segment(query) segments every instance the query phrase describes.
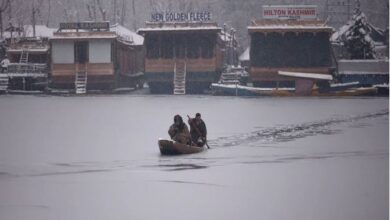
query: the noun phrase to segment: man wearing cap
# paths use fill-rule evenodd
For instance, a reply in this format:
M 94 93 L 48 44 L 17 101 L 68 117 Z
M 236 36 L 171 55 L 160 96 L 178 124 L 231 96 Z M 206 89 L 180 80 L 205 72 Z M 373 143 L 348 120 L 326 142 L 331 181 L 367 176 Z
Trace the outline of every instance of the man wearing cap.
M 190 126 L 190 131 L 192 142 L 196 144 L 197 146 L 201 147 L 206 143 L 207 137 L 207 129 L 205 123 L 201 118 L 201 114 L 200 113 L 196 113 L 196 117 L 194 118 L 189 118 L 188 122 Z

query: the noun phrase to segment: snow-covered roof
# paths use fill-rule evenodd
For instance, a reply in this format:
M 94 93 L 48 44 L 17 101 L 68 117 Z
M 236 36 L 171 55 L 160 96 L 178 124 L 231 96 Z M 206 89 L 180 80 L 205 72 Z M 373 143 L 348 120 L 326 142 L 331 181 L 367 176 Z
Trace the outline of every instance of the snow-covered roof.
M 252 25 L 248 26 L 248 30 L 250 33 L 253 32 L 275 32 L 296 31 L 301 31 L 320 32 L 318 31 L 325 32 L 333 32 L 333 28 L 328 26 L 323 22 L 319 20 L 275 20 L 266 19 L 262 20 L 258 20 L 252 21 Z
M 338 31 L 334 32 L 330 38 L 330 40 L 334 42 L 339 40 L 342 35 L 343 35 L 350 29 L 351 25 L 349 22 L 347 24 L 342 26 Z
M 161 23 L 153 22 L 147 22 L 145 28 L 141 28 L 136 32 L 140 33 L 151 32 L 174 31 L 212 31 L 219 32 L 223 29 L 219 27 L 218 27 L 216 23 L 210 22 L 165 22 Z
M 128 43 L 132 45 L 143 45 L 144 39 L 141 35 L 139 35 L 136 33 L 119 24 L 115 24 L 111 26 L 110 27 L 110 31 L 114 32 L 118 35 L 120 40 L 125 43 Z
M 249 61 L 250 59 L 250 47 L 247 47 L 245 51 L 239 56 L 239 60 L 242 61 Z
M 349 34 L 349 33 L 353 28 L 357 19 L 362 19 L 367 28 L 365 31 L 363 27 L 363 29 L 360 31 L 364 32 L 368 32 L 366 36 L 368 38 L 365 40 L 369 41 L 374 40 L 374 44 L 381 45 L 385 40 L 385 35 L 382 30 L 374 26 L 367 21 L 365 16 L 364 13 L 359 14 L 361 15 L 357 15 L 352 18 L 355 20 L 349 20 L 346 24 L 342 26 L 334 33 L 332 35 L 330 39 L 333 42 L 337 42 L 342 41 L 343 36 L 345 36 Z
M 53 33 L 58 29 L 52 28 L 50 28 L 45 25 L 35 25 L 35 29 L 36 37 L 39 37 L 48 38 L 53 36 Z M 31 25 L 25 25 L 23 26 L 23 30 L 21 33 L 21 37 L 33 37 L 33 26 Z M 11 32 L 9 31 L 4 31 L 3 36 L 5 38 L 10 38 L 11 36 Z M 12 31 L 12 37 L 16 37 L 19 36 L 19 33 L 14 31 L 13 33 Z
M 55 32 L 53 36 L 53 37 L 50 38 L 50 40 L 63 40 L 68 39 L 68 40 L 87 39 L 114 39 L 117 37 L 116 33 L 112 32 L 102 31 L 93 31 L 91 32 Z
M 17 48 L 13 49 L 15 48 L 9 49 L 6 51 L 9 53 L 22 53 L 22 51 L 26 51 L 34 53 L 34 52 L 37 53 L 44 53 L 48 52 L 49 48 L 47 45 L 46 47 L 36 48 L 26 48 L 28 49 Z

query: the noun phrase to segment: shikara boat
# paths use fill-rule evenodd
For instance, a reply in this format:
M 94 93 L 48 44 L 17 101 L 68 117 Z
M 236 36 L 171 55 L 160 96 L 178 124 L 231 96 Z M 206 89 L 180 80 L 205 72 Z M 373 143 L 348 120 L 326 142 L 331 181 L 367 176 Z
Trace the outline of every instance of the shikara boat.
M 293 96 L 294 94 L 295 89 L 291 88 L 259 88 L 247 86 L 239 85 L 238 84 L 234 85 L 217 83 L 212 83 L 211 88 L 213 95 L 235 96 Z
M 198 153 L 204 151 L 205 147 L 201 147 L 190 145 L 188 145 L 176 142 L 170 140 L 160 139 L 158 142 L 159 148 L 162 155 L 172 155 L 189 154 Z

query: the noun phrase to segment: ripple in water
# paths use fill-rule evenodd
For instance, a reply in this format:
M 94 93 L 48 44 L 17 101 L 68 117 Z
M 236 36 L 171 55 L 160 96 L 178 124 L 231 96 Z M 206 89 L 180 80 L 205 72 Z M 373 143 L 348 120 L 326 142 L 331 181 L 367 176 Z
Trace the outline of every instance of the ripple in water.
M 367 124 L 362 124 L 361 121 L 367 119 L 372 119 L 380 117 L 388 116 L 389 112 L 387 109 L 379 112 L 347 117 L 333 118 L 326 120 L 307 123 L 293 125 L 277 126 L 278 127 L 265 128 L 248 133 L 236 135 L 228 137 L 222 137 L 209 141 L 209 143 L 217 147 L 229 147 L 244 144 L 258 143 L 265 144 L 273 144 L 283 142 L 292 141 L 296 139 L 319 135 L 330 135 L 339 133 L 343 131 L 335 126 L 345 124 L 357 128 L 367 126 Z

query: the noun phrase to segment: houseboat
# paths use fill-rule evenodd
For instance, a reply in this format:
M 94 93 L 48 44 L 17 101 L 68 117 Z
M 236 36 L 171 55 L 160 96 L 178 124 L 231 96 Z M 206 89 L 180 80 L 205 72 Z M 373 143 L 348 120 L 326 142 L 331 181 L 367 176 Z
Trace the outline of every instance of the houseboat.
M 7 72 L 9 79 L 9 90 L 45 90 L 47 88 L 48 76 L 49 47 L 47 39 L 29 38 L 20 38 L 17 42 L 13 42 L 7 50 L 7 55 L 9 58 L 11 63 L 8 66 Z
M 321 21 L 316 18 L 316 7 L 306 6 L 265 6 L 263 9 L 263 19 L 253 21 L 248 30 L 250 37 L 250 76 L 255 87 L 270 88 L 275 88 L 279 87 L 288 88 L 295 88 L 296 95 L 309 95 L 316 81 L 315 77 L 311 79 L 280 75 L 278 71 L 320 74 L 332 74 L 332 60 L 331 45 L 329 39 L 334 30 Z
M 7 89 L 14 92 L 18 91 L 44 90 L 47 88 L 48 76 L 48 67 L 50 59 L 49 54 L 49 43 L 48 39 L 52 36 L 55 29 L 49 28 L 43 25 L 36 25 L 34 29 L 31 25 L 26 25 L 20 28 L 10 27 L 6 29 L 8 30 L 4 33 L 7 58 L 11 61 L 7 68 L 8 84 Z
M 223 66 L 223 55 L 222 50 L 224 43 L 220 37 L 221 29 L 216 23 L 208 21 L 176 21 L 172 21 L 163 20 L 147 22 L 146 27 L 138 30 L 138 33 L 145 37 L 146 56 L 145 59 L 145 77 L 150 89 L 151 93 L 186 94 L 199 94 L 209 89 L 210 85 L 218 80 Z M 185 18 L 187 14 L 178 17 Z
M 142 37 L 135 34 L 128 35 L 129 31 L 122 26 L 116 25 L 110 29 L 109 22 L 79 22 L 77 23 L 60 23 L 60 27 L 58 31 L 54 33 L 52 38 L 50 38 L 51 48 L 51 87 L 55 88 L 70 89 L 74 88 L 76 93 L 84 93 L 88 90 L 110 90 L 122 86 L 134 87 L 138 84 L 142 84 L 141 80 L 143 69 L 143 64 L 139 57 L 143 57 Z

